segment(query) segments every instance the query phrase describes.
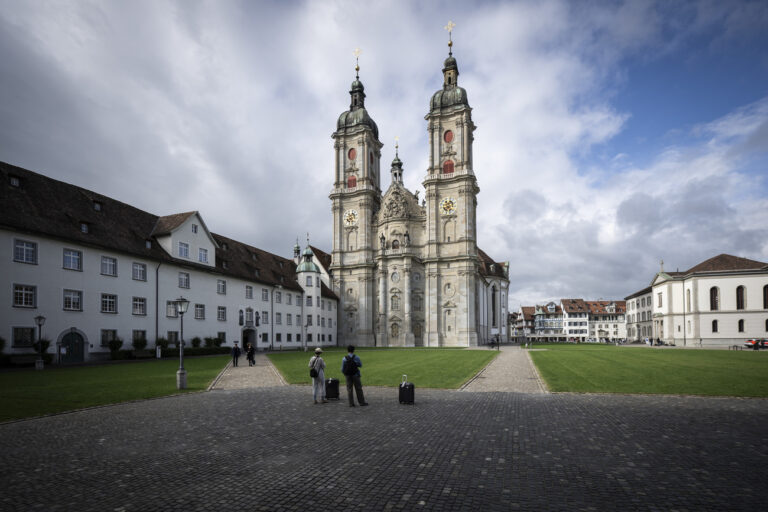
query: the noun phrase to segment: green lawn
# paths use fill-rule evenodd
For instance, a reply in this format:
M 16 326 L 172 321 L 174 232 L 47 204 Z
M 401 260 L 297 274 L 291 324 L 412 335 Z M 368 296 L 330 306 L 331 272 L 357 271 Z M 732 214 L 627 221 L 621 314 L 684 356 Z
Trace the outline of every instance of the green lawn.
M 497 355 L 497 351 L 491 351 L 436 348 L 370 349 L 358 348 L 355 353 L 359 356 L 363 365 L 361 371 L 363 385 L 380 386 L 396 386 L 400 383 L 402 374 L 407 374 L 409 381 L 419 388 L 457 389 L 485 366 Z M 310 384 L 308 363 L 313 352 L 287 352 L 269 354 L 270 359 L 279 370 L 287 382 L 294 384 Z M 326 365 L 326 378 L 338 378 L 343 385 L 344 377 L 341 373 L 342 358 L 347 354 L 345 349 L 327 349 L 323 355 Z
M 22 418 L 72 410 L 87 407 L 169 395 L 179 392 L 176 388 L 176 372 L 179 360 L 167 359 L 92 366 L 55 368 L 47 367 L 44 371 L 26 370 L 0 373 L 0 421 Z M 204 391 L 229 360 L 229 356 L 221 356 L 190 358 L 185 359 L 185 368 L 188 374 L 188 391 Z
M 544 351 L 531 351 L 530 354 L 542 377 L 551 391 L 618 393 L 676 394 L 719 396 L 768 397 L 768 352 L 682 349 L 655 349 L 639 347 L 618 347 L 611 345 L 601 345 L 569 344 L 565 345 L 541 344 L 534 347 L 548 349 Z

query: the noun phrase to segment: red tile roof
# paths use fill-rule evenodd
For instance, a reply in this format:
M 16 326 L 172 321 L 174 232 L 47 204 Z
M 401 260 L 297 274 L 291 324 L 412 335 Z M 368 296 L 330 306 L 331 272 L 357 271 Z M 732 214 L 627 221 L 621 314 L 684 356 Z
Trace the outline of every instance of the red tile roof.
M 768 269 L 768 263 L 761 262 L 727 254 L 721 254 L 702 262 L 681 274 L 688 274 L 700 272 L 734 271 L 741 270 L 753 270 Z

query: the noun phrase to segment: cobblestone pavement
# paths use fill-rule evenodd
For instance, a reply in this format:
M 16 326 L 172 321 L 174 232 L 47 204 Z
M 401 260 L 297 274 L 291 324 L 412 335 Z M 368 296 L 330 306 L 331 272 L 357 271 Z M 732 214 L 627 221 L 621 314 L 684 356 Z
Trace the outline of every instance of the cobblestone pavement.
M 534 393 L 545 393 L 545 387 L 540 379 L 537 371 L 527 351 L 516 345 L 501 346 L 499 355 L 481 372 L 472 380 L 462 388 L 462 391 L 479 392 L 489 392 L 496 391 Z
M 269 360 L 266 354 L 257 352 L 254 359 L 256 364 L 252 367 L 248 366 L 247 358 L 243 356 L 239 358 L 238 366 L 234 367 L 231 362 L 225 369 L 216 381 L 211 386 L 212 389 L 223 390 L 244 389 L 258 387 L 270 387 L 286 385 L 285 381 Z
M 349 408 L 343 401 L 313 406 L 309 387 L 285 386 L 188 394 L 106 407 L 0 425 L 0 510 L 196 511 L 247 510 L 281 511 L 354 510 L 508 511 L 513 510 L 764 510 L 768 487 L 765 470 L 768 459 L 768 400 L 750 399 L 563 394 L 482 393 L 416 389 L 416 405 L 399 405 L 395 388 L 366 388 L 370 407 Z

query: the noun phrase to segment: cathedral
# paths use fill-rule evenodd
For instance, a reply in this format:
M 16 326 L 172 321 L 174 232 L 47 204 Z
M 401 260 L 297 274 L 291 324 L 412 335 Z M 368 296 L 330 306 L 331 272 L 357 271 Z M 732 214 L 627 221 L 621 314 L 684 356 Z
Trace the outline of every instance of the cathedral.
M 350 108 L 340 115 L 333 135 L 335 158 L 333 190 L 330 195 L 333 215 L 333 236 L 330 275 L 333 289 L 339 297 L 338 332 L 339 343 L 372 346 L 470 347 L 508 339 L 507 318 L 508 262 L 498 263 L 477 247 L 477 196 L 480 191 L 473 165 L 473 123 L 466 90 L 458 85 L 459 69 L 449 41 L 449 54 L 443 64 L 443 85 L 430 99 L 426 120 L 429 137 L 429 167 L 423 180 L 424 198 L 405 188 L 403 181 L 404 165 L 396 153 L 390 169 L 391 183 L 385 193 L 381 189 L 381 144 L 377 126 L 366 108 L 364 87 L 359 78 L 359 65 L 350 92 Z

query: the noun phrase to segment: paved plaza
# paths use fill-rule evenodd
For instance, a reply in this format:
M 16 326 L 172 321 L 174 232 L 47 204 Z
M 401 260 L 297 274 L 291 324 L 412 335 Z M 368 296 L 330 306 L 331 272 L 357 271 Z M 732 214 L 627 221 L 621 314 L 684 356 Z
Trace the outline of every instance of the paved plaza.
M 212 391 L 110 406 L 0 425 L 1 510 L 181 510 L 185 511 L 232 510 L 504 510 L 764 510 L 768 492 L 765 470 L 768 458 L 768 400 L 745 399 L 432 390 L 416 389 L 416 405 L 399 405 L 395 388 L 365 388 L 370 408 L 349 408 L 343 400 L 313 406 L 310 386 L 247 387 L 247 372 L 273 372 L 263 359 L 258 367 L 236 367 L 241 386 L 228 369 Z

